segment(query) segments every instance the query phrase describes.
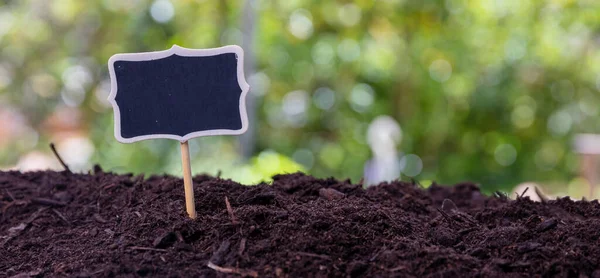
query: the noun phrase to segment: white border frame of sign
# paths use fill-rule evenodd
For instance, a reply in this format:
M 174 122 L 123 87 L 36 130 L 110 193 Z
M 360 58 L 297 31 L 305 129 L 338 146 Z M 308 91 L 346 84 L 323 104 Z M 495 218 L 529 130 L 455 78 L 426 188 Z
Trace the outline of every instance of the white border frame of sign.
M 113 108 L 114 114 L 114 134 L 116 139 L 122 143 L 131 143 L 143 140 L 154 139 L 172 139 L 177 140 L 183 143 L 195 137 L 220 135 L 239 135 L 245 133 L 248 128 L 248 119 L 245 100 L 250 87 L 245 78 L 243 65 L 244 55 L 243 50 L 240 46 L 234 45 L 230 45 L 217 48 L 205 49 L 194 49 L 184 48 L 174 44 L 170 49 L 161 51 L 133 53 L 122 53 L 111 56 L 108 63 L 109 73 L 111 81 L 111 90 L 108 99 Z M 115 99 L 118 90 L 114 68 L 115 61 L 148 61 L 165 58 L 174 55 L 186 57 L 195 57 L 214 56 L 227 53 L 235 53 L 237 56 L 237 77 L 238 83 L 242 91 L 239 102 L 239 110 L 242 123 L 241 129 L 236 130 L 224 129 L 220 129 L 200 131 L 189 133 L 183 136 L 168 134 L 161 134 L 145 135 L 128 138 L 121 137 L 120 111 Z

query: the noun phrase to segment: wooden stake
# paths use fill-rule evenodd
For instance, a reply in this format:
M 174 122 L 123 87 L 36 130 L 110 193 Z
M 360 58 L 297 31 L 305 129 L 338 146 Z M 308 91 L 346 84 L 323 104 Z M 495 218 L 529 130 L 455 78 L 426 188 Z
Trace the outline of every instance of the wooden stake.
M 196 218 L 196 214 L 194 196 L 193 184 L 191 170 L 189 149 L 188 142 L 186 141 L 181 143 L 181 149 L 182 163 L 183 173 L 184 185 L 186 204 L 186 209 L 188 214 L 190 218 L 194 219 Z

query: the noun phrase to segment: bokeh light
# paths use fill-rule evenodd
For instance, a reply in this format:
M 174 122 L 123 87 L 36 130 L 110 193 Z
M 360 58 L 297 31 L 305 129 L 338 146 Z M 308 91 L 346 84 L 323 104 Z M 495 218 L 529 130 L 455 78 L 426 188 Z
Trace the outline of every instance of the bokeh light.
M 400 159 L 400 167 L 403 174 L 410 177 L 415 177 L 420 174 L 423 169 L 423 163 L 421 159 L 418 155 L 412 154 L 407 154 Z
M 170 21 L 173 17 L 175 12 L 174 9 L 173 4 L 168 0 L 155 0 L 150 9 L 150 13 L 152 17 L 156 22 L 161 23 L 166 23 Z
M 313 28 L 312 17 L 309 11 L 302 9 L 300 9 L 293 12 L 290 17 L 289 22 L 289 31 L 296 37 L 300 39 L 306 39 L 310 37 L 313 32 Z
M 433 61 L 429 67 L 429 72 L 432 79 L 439 82 L 444 82 L 448 80 L 451 76 L 452 74 L 452 68 L 451 64 L 447 61 L 442 59 L 437 60 Z

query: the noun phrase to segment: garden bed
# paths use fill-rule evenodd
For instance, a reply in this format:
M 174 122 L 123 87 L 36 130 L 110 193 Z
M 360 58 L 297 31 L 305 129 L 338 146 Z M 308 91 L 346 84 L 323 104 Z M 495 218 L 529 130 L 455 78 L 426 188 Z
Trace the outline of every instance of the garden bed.
M 575 202 L 566 198 L 537 204 L 524 197 L 512 201 L 501 195 L 486 198 L 475 184 L 467 183 L 446 187 L 434 185 L 426 190 L 411 182 L 383 184 L 365 190 L 359 185 L 333 179 L 319 179 L 301 174 L 275 176 L 272 185 L 243 186 L 231 181 L 201 175 L 194 177 L 197 219 L 189 220 L 185 211 L 182 179 L 168 176 L 144 177 L 106 173 L 96 166 L 92 174 L 72 174 L 68 172 L 0 172 L 0 276 L 159 276 L 211 276 L 233 275 L 277 277 L 414 276 L 492 277 L 505 276 L 579 276 L 600 277 L 600 205 L 596 202 Z

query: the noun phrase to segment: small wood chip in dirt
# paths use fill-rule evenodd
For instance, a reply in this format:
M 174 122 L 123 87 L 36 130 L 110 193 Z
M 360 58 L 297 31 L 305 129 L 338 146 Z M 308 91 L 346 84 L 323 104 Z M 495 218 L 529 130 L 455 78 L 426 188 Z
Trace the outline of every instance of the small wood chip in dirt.
M 324 260 L 328 260 L 332 259 L 330 257 L 326 255 L 316 254 L 305 252 L 296 252 L 294 253 L 298 255 L 310 257 L 324 259 Z
M 37 277 L 42 273 L 42 269 L 38 269 L 34 270 L 27 272 L 20 273 L 12 276 L 9 278 L 24 278 Z
M 72 201 L 73 199 L 73 198 L 72 194 L 67 191 L 59 191 L 61 192 L 57 192 L 52 195 L 52 199 L 56 200 L 65 204 L 66 204 Z
M 69 226 L 71 225 L 71 224 L 65 216 L 55 209 L 52 209 L 53 212 L 62 220 Z
M 94 220 L 95 220 L 100 223 L 107 223 L 108 221 L 103 218 L 100 214 L 97 213 L 93 215 Z
M 517 248 L 517 252 L 521 253 L 525 253 L 533 251 L 542 246 L 540 243 L 534 242 L 527 242 L 520 244 Z
M 346 195 L 344 193 L 340 192 L 339 191 L 332 188 L 322 188 L 320 189 L 319 190 L 319 195 L 324 198 L 331 201 L 332 200 L 338 200 L 344 198 Z
M 166 232 L 154 239 L 153 243 L 153 247 L 158 248 L 165 248 L 169 247 L 174 244 L 173 243 L 177 241 L 177 237 L 175 233 L 173 232 Z
M 96 228 L 92 228 L 89 233 L 90 236 L 94 237 L 98 234 L 98 230 Z
M 227 211 L 231 220 L 232 224 L 236 225 L 238 223 L 236 218 L 233 212 L 233 210 L 229 201 L 227 197 L 225 197 L 225 200 Z
M 228 252 L 230 247 L 230 243 L 229 240 L 222 241 L 218 248 L 212 255 L 209 261 L 217 263 L 222 263 L 223 259 L 226 255 Z
M 168 250 L 162 249 L 152 248 L 146 247 L 132 246 L 134 247 L 129 247 L 129 249 L 136 250 L 148 251 L 163 252 L 168 252 Z
M 194 250 L 193 246 L 187 243 L 183 242 L 177 242 L 172 246 L 178 251 L 182 251 L 187 252 L 192 251 Z
M 258 277 L 258 272 L 251 270 L 247 270 L 231 267 L 223 267 L 216 265 L 209 261 L 207 265 L 210 268 L 218 272 L 224 273 L 227 274 L 237 274 L 243 277 L 249 276 L 250 277 Z
M 449 213 L 453 211 L 458 211 L 458 209 L 456 205 L 452 200 L 448 199 L 444 199 L 441 208 L 443 212 Z
M 238 255 L 240 255 L 241 256 L 245 250 L 246 246 L 246 238 L 242 238 L 240 241 L 240 243 L 238 251 Z
M 388 269 L 389 272 L 395 272 L 405 270 L 407 269 L 407 267 L 403 265 L 399 265 L 399 266 L 392 268 Z
M 538 225 L 538 231 L 540 232 L 544 232 L 554 228 L 557 226 L 558 222 L 556 219 L 552 218 L 553 219 L 548 219 L 543 221 L 543 222 Z
M 12 194 L 8 189 L 5 189 L 5 191 L 7 195 L 11 200 L 11 201 L 15 201 L 16 200 Z
M 14 234 L 19 233 L 24 230 L 27 226 L 25 223 L 20 223 L 19 225 L 12 227 L 8 229 L 9 236 Z

